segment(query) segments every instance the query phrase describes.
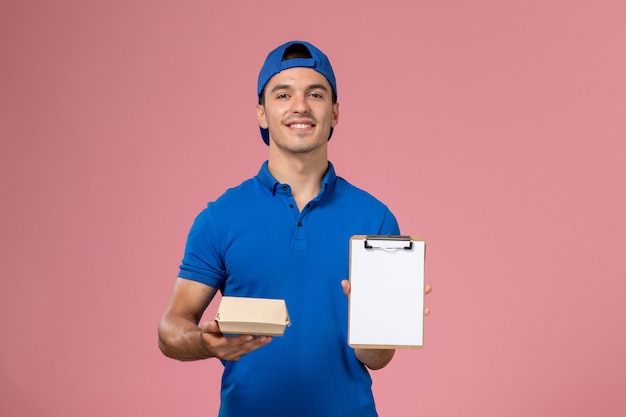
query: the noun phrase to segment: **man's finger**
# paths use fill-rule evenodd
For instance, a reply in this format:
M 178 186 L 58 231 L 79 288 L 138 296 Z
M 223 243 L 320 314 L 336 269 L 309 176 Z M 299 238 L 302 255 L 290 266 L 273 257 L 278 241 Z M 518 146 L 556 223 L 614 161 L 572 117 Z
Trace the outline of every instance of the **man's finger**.
M 342 280 L 341 282 L 342 288 L 344 292 L 345 295 L 348 296 L 350 292 L 350 282 L 347 280 Z
M 220 333 L 219 324 L 215 321 L 207 321 L 202 324 L 201 329 L 203 333 Z

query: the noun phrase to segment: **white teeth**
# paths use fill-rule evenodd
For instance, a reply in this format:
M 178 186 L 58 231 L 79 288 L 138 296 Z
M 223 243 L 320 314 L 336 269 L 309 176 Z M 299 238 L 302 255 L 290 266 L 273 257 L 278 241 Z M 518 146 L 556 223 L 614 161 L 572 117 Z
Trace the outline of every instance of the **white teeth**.
M 293 128 L 299 129 L 308 128 L 312 126 L 309 124 L 297 123 L 289 125 Z

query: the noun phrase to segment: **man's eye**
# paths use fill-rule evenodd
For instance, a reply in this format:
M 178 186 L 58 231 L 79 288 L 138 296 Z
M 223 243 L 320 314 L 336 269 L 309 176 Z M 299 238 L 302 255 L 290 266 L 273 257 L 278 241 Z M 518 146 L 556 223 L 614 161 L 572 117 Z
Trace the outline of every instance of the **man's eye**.
M 319 93 L 311 93 L 311 97 L 318 98 L 322 98 L 323 96 Z
M 277 95 L 277 99 L 283 99 L 288 98 L 288 94 L 284 93 Z

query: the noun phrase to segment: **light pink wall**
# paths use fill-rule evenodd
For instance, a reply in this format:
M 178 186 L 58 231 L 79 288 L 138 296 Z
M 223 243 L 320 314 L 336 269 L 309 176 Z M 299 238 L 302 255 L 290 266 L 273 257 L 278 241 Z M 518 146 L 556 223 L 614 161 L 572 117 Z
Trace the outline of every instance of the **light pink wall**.
M 215 361 L 183 364 L 163 358 L 156 346 L 156 325 L 169 296 L 191 221 L 198 211 L 227 188 L 256 173 L 267 152 L 258 134 L 254 109 L 257 72 L 268 49 L 294 37 L 310 40 L 330 55 L 339 80 L 340 120 L 329 150 L 339 174 L 383 199 L 395 211 L 404 231 L 427 239 L 427 276 L 435 291 L 427 299 L 433 313 L 427 320 L 424 350 L 400 352 L 389 367 L 374 374 L 374 387 L 381 416 L 625 416 L 626 288 L 626 3 L 622 1 L 454 1 L 316 2 L 118 1 L 4 1 L 0 6 L 1 257 L 4 269 L 0 293 L 0 414 L 4 416 L 212 416 L 217 410 L 220 365 Z

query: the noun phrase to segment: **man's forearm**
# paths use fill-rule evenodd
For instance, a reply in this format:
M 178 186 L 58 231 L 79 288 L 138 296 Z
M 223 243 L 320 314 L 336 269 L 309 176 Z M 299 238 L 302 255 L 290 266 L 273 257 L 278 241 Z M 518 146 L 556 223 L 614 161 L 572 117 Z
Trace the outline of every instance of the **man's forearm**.
M 203 342 L 202 331 L 198 326 L 192 323 L 175 323 L 171 321 L 183 320 L 179 318 L 177 319 L 162 320 L 159 326 L 159 347 L 163 354 L 171 358 L 183 361 L 188 361 L 204 359 L 208 358 L 212 356 L 207 349 Z

